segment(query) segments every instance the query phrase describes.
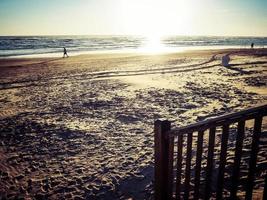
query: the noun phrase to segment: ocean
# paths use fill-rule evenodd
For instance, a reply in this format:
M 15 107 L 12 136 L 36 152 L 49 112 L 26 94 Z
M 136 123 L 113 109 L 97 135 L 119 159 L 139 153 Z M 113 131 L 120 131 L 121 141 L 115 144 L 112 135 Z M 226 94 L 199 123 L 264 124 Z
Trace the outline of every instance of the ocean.
M 108 51 L 109 52 L 136 52 L 144 50 L 146 46 L 150 43 L 150 39 L 142 36 L 0 36 L 0 57 L 29 57 L 62 56 L 63 47 L 66 47 L 70 55 L 76 55 L 86 53 L 99 53 Z M 166 37 L 163 37 L 158 41 L 161 45 L 163 51 L 176 51 L 190 49 L 225 48 L 250 48 L 250 44 L 253 42 L 255 44 L 255 48 L 263 48 L 267 46 L 267 37 L 222 37 L 200 36 L 170 36 Z

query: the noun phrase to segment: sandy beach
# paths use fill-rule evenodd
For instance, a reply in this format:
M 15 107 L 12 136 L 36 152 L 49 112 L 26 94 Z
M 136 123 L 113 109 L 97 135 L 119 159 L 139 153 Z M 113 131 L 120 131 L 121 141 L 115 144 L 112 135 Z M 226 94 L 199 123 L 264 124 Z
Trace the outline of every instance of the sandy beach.
M 11 199 L 16 197 L 24 199 L 153 199 L 153 148 L 154 144 L 153 125 L 155 119 L 166 119 L 171 120 L 174 127 L 182 126 L 209 118 L 262 104 L 267 103 L 267 49 L 226 49 L 222 50 L 202 50 L 163 54 L 118 53 L 114 54 L 92 54 L 73 56 L 66 58 L 0 58 L 0 199 Z M 258 168 L 266 172 L 267 167 L 267 153 L 266 136 L 263 141 L 258 159 L 259 163 Z M 226 67 L 221 65 L 221 57 L 230 53 L 230 66 Z M 261 170 L 258 175 L 257 186 L 259 193 L 262 191 L 263 177 Z M 267 134 L 267 121 L 264 117 L 263 128 L 265 134 Z

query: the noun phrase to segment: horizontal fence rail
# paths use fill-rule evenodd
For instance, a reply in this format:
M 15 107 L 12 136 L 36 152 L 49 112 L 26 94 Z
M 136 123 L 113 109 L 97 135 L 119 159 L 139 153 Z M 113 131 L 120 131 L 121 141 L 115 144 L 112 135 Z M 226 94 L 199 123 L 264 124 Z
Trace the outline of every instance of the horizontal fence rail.
M 267 104 L 264 105 L 210 119 L 183 127 L 171 129 L 171 122 L 167 120 L 163 121 L 157 120 L 154 127 L 155 151 L 155 200 L 184 199 L 239 199 L 239 196 L 248 200 L 253 198 L 255 187 L 262 189 L 261 198 L 266 200 L 267 192 L 267 160 L 267 144 L 267 134 L 262 131 L 263 118 L 267 115 Z M 257 157 L 260 152 L 262 165 L 257 165 Z M 251 124 L 252 119 L 254 123 L 252 128 L 247 128 L 246 124 Z M 258 177 L 257 184 L 254 181 Z

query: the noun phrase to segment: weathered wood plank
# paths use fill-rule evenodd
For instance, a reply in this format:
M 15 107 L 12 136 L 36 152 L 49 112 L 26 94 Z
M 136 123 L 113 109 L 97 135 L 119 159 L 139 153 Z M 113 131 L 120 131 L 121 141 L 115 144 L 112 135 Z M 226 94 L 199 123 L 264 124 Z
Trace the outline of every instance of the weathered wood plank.
M 225 124 L 224 126 L 223 124 L 223 129 L 221 141 L 221 146 L 220 159 L 219 170 L 217 180 L 217 184 L 216 199 L 218 200 L 222 199 L 222 195 L 224 182 L 224 174 L 226 161 L 227 151 L 227 144 L 229 133 L 229 124 Z
M 263 200 L 266 200 L 267 198 L 267 173 L 265 176 L 265 182 L 263 196 Z
M 170 131 L 170 135 L 172 135 L 176 136 L 180 134 L 185 134 L 189 132 L 192 132 L 204 130 L 217 126 L 221 126 L 226 123 L 230 124 L 235 123 L 242 120 L 254 119 L 257 116 L 260 111 L 261 115 L 266 116 L 267 114 L 267 104 L 264 105 L 260 106 L 252 108 L 251 108 L 237 112 L 224 115 L 218 117 L 205 120 L 197 123 L 191 124 L 186 126 L 173 129 Z
M 263 118 L 262 116 L 258 116 L 255 118 L 254 127 L 254 131 L 252 140 L 252 144 L 250 158 L 249 165 L 249 169 L 247 181 L 246 188 L 246 195 L 245 199 L 248 200 L 252 199 L 252 196 L 254 184 L 254 176 L 256 169 L 257 156 L 259 149 L 259 140 L 261 131 L 262 119 Z
M 174 138 L 172 137 L 170 137 L 166 140 L 168 140 L 167 143 L 168 152 L 166 152 L 168 156 L 168 160 L 167 173 L 166 171 L 167 175 L 168 191 L 167 190 L 168 195 L 168 199 L 172 199 L 173 193 L 173 171 L 174 155 Z
M 177 164 L 176 185 L 176 199 L 179 200 L 180 200 L 181 184 L 181 179 L 182 167 L 182 163 L 183 157 L 182 159 L 183 145 L 183 135 L 179 135 L 178 137 L 177 152 Z
M 171 127 L 171 123 L 167 120 L 163 121 L 157 120 L 154 125 L 154 137 L 155 145 L 154 149 L 155 153 L 154 157 L 155 159 L 155 199 L 158 200 L 165 200 L 169 199 L 169 188 L 168 190 L 169 182 L 169 175 L 170 175 L 168 171 L 169 169 L 169 152 L 170 148 L 169 141 L 170 140 L 166 139 L 165 134 L 169 131 Z
M 198 131 L 197 148 L 196 162 L 195 173 L 195 177 L 194 184 L 195 182 L 194 189 L 194 199 L 197 200 L 199 199 L 199 191 L 200 181 L 201 165 L 202 158 L 203 144 L 203 139 L 204 131 L 200 131 L 199 133 Z
M 192 137 L 193 133 L 191 132 L 192 133 L 188 133 L 187 138 L 187 150 L 186 163 L 185 178 L 185 182 L 184 199 L 187 200 L 189 197 L 190 187 L 190 183 L 191 175 L 190 177 L 191 165 L 192 143 Z
M 239 180 L 240 166 L 241 156 L 242 152 L 243 142 L 245 130 L 245 121 L 243 120 L 238 123 L 238 128 L 236 140 L 235 154 L 234 161 L 232 178 L 231 182 L 230 197 L 232 199 L 236 199 L 237 197 L 236 195 L 238 187 Z
M 208 155 L 207 161 L 206 174 L 205 192 L 205 196 L 204 199 L 208 200 L 210 198 L 211 188 L 210 190 L 211 182 L 212 173 L 213 165 L 214 148 L 215 136 L 216 128 L 214 127 L 215 128 L 211 128 L 209 134 L 209 138 Z

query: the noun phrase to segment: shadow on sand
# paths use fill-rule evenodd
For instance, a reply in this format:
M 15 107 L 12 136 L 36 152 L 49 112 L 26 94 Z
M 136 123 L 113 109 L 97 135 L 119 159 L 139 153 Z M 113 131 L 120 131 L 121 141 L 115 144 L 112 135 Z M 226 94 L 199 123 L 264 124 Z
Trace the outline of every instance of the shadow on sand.
M 70 129 L 65 126 L 41 123 L 31 119 L 37 117 L 37 113 L 25 113 L 16 116 L 7 118 L 0 120 L 0 157 L 2 158 L 0 164 L 1 168 L 0 173 L 0 187 L 4 192 L 0 192 L 0 199 L 15 199 L 21 197 L 27 197 L 39 199 L 60 198 L 69 198 L 77 196 L 87 199 L 124 199 L 132 197 L 134 199 L 151 199 L 150 196 L 151 189 L 147 191 L 145 189 L 151 183 L 153 176 L 153 166 L 145 166 L 140 173 L 140 177 L 129 175 L 126 179 L 122 177 L 116 179 L 116 174 L 111 174 L 109 167 L 97 162 L 91 154 L 96 154 L 106 148 L 102 143 L 102 138 L 96 135 L 83 131 Z M 100 180 L 104 177 L 110 177 L 116 181 L 113 183 L 105 183 Z M 89 164 L 84 164 L 91 162 L 98 166 L 93 171 Z

